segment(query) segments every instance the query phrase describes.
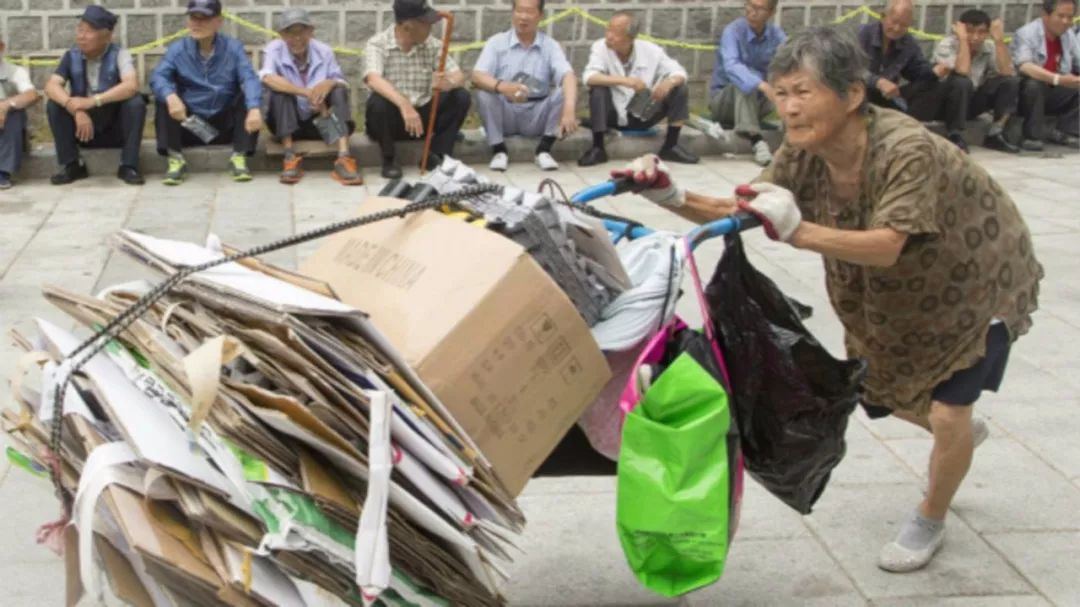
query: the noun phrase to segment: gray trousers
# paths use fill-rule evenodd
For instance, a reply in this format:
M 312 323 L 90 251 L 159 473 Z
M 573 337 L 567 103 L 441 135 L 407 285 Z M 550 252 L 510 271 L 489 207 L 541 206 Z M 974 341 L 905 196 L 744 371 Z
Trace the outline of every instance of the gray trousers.
M 321 135 L 314 123 L 315 114 L 305 119 L 300 119 L 299 106 L 296 96 L 265 89 L 263 101 L 263 112 L 265 121 L 272 135 L 278 138 L 291 137 L 300 140 L 321 140 Z M 339 85 L 328 94 L 327 105 L 343 124 L 347 124 L 350 134 L 355 130 L 355 124 L 351 117 L 348 88 Z
M 718 122 L 726 128 L 732 128 L 738 134 L 757 135 L 761 132 L 760 120 L 774 110 L 773 103 L 761 92 L 756 90 L 749 94 L 745 94 L 733 84 L 729 84 L 713 95 L 710 104 L 710 109 L 713 119 Z
M 27 119 L 25 110 L 8 110 L 4 127 L 0 129 L 0 171 L 12 175 L 17 173 L 22 163 L 25 141 Z
M 493 146 L 504 142 L 506 136 L 518 135 L 528 137 L 557 136 L 564 100 L 564 96 L 561 88 L 555 88 L 545 99 L 521 103 L 512 103 L 500 94 L 484 91 L 476 91 L 477 109 L 485 131 L 487 143 Z

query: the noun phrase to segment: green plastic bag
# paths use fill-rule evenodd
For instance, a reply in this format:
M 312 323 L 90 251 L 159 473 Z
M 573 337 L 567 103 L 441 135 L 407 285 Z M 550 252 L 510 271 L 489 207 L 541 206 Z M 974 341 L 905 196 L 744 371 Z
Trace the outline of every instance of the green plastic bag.
M 629 565 L 643 586 L 670 598 L 713 583 L 721 577 L 737 517 L 737 490 L 732 480 L 737 473 L 730 446 L 732 420 L 727 393 L 722 385 L 686 351 L 678 355 L 661 373 L 625 417 L 618 467 L 616 523 L 618 535 Z

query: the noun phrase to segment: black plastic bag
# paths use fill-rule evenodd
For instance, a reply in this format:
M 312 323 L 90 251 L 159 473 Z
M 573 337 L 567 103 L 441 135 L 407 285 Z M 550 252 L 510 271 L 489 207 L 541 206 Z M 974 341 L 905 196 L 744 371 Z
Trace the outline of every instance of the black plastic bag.
M 810 334 L 801 321 L 811 314 L 811 309 L 785 296 L 773 282 L 750 265 L 738 235 L 726 237 L 726 249 L 705 292 L 731 378 L 735 414 L 747 471 L 771 493 L 802 514 L 808 514 L 824 489 L 833 470 L 845 454 L 845 435 L 848 419 L 860 398 L 860 388 L 867 367 L 864 360 L 837 360 Z

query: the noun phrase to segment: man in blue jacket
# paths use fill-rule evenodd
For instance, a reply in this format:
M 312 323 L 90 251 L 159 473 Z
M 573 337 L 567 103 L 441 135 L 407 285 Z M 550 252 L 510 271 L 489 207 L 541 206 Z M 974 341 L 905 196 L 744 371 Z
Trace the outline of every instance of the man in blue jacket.
M 138 168 L 141 142 L 146 113 L 146 101 L 139 93 L 139 82 L 133 58 L 130 52 L 113 43 L 113 31 L 118 17 L 100 5 L 89 5 L 76 28 L 76 45 L 64 54 L 59 66 L 45 87 L 48 120 L 53 136 L 59 170 L 50 180 L 55 185 L 63 185 L 89 176 L 79 152 L 79 145 L 89 148 L 107 148 L 122 147 L 121 162 L 116 177 L 131 185 L 140 185 L 145 182 Z
M 186 173 L 186 162 L 181 151 L 185 145 L 232 143 L 233 153 L 230 159 L 230 171 L 235 181 L 250 181 L 252 177 L 246 158 L 254 153 L 258 134 L 263 125 L 261 110 L 262 87 L 240 41 L 218 33 L 223 23 L 221 3 L 217 0 L 189 0 L 187 7 L 189 36 L 172 44 L 151 77 L 151 87 L 156 98 L 156 128 L 158 153 L 169 157 L 164 184 L 177 185 L 182 182 Z M 213 127 L 218 133 L 213 139 L 205 140 L 195 134 L 199 131 L 209 135 L 199 124 L 191 124 L 194 116 Z
M 769 165 L 772 158 L 768 145 L 760 135 L 760 121 L 774 110 L 775 102 L 772 89 L 766 78 L 768 66 L 777 49 L 787 38 L 778 26 L 769 23 L 776 11 L 778 0 L 747 0 L 744 17 L 740 17 L 725 27 L 718 44 L 710 88 L 710 109 L 714 120 L 726 126 L 732 126 L 737 134 L 751 141 L 755 162 L 763 166 Z

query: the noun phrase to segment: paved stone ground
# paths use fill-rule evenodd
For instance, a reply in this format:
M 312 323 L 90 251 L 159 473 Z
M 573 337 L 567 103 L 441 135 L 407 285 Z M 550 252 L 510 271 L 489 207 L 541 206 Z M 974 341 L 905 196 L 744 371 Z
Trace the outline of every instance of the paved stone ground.
M 883 574 L 874 564 L 878 550 L 920 499 L 920 480 L 930 445 L 928 436 L 897 421 L 870 422 L 858 413 L 848 431 L 849 451 L 812 516 L 800 517 L 750 482 L 741 526 L 722 582 L 680 600 L 668 601 L 641 588 L 626 569 L 614 532 L 614 483 L 609 479 L 541 479 L 530 484 L 521 500 L 530 522 L 507 594 L 515 605 L 563 605 L 935 605 L 1020 606 L 1080 604 L 1080 422 L 1080 375 L 1074 370 L 1080 360 L 1080 217 L 1076 212 L 1080 179 L 1076 154 L 1060 159 L 1007 156 L 979 150 L 975 154 L 1011 192 L 1026 216 L 1047 275 L 1034 328 L 1014 349 L 1002 394 L 988 396 L 977 406 L 993 429 L 950 513 L 948 542 L 933 563 L 923 572 L 906 575 Z M 63 189 L 32 181 L 0 196 L 0 327 L 5 329 L 33 314 L 63 320 L 37 294 L 40 283 L 55 283 L 84 292 L 139 274 L 134 267 L 110 254 L 105 241 L 121 226 L 176 238 L 202 240 L 212 231 L 232 245 L 253 245 L 350 215 L 383 184 L 376 176 L 365 188 L 344 189 L 323 174 L 311 173 L 301 188 L 280 187 L 272 175 L 262 174 L 251 184 L 236 184 L 217 174 L 197 174 L 184 187 L 172 189 L 153 183 L 141 188 L 124 187 L 109 175 Z M 11 607 L 61 603 L 60 561 L 32 540 L 35 528 L 58 512 L 48 485 L 8 466 L 0 461 L 0 602 Z M 752 260 L 788 293 L 816 307 L 812 328 L 828 346 L 840 353 L 841 330 L 825 299 L 820 260 L 754 234 L 748 237 Z M 701 166 L 675 168 L 677 178 L 689 188 L 723 195 L 758 172 L 748 160 L 711 158 Z M 602 206 L 658 228 L 683 229 L 689 225 L 637 198 L 621 197 Z M 556 175 L 569 192 L 606 177 L 605 169 L 568 167 Z M 533 189 L 544 176 L 524 163 L 496 179 Z M 720 254 L 719 244 L 702 247 L 699 260 L 707 272 Z M 14 364 L 12 346 L 0 343 L 0 371 L 7 376 Z M 312 248 L 272 255 L 274 261 L 291 267 Z M 689 299 L 682 301 L 684 317 L 699 318 Z

